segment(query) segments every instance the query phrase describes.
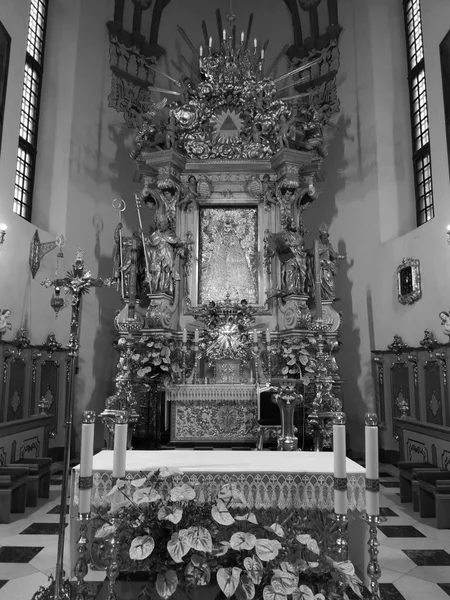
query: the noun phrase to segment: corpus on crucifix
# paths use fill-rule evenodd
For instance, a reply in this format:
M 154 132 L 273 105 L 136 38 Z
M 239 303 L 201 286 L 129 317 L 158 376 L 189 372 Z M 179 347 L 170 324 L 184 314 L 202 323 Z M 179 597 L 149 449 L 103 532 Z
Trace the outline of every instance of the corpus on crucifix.
M 76 372 L 79 349 L 79 323 L 80 308 L 82 296 L 90 291 L 91 287 L 100 287 L 104 284 L 101 278 L 93 278 L 90 271 L 85 269 L 83 250 L 79 249 L 71 271 L 67 272 L 65 277 L 53 280 L 47 279 L 40 284 L 49 289 L 53 287 L 58 295 L 62 290 L 71 295 L 71 312 L 70 331 L 68 346 L 70 361 L 70 373 L 65 426 L 65 438 L 63 468 L 63 476 L 61 494 L 61 506 L 65 505 L 68 489 L 71 439 L 74 401 L 74 377 Z M 59 600 L 64 584 L 64 544 L 66 521 L 65 511 L 61 511 L 60 515 L 57 556 L 55 579 L 54 598 Z

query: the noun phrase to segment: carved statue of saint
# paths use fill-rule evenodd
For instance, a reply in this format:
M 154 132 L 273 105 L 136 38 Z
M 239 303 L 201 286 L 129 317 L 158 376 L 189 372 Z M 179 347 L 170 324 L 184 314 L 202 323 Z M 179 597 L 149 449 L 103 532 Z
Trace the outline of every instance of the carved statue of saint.
M 11 324 L 8 320 L 10 318 L 11 314 L 11 310 L 9 309 L 3 309 L 0 313 L 0 339 L 6 331 L 12 329 L 12 325 Z
M 194 175 L 190 175 L 188 179 L 188 184 L 184 187 L 181 200 L 179 203 L 180 208 L 185 210 L 191 207 L 191 205 L 196 203 L 199 197 L 199 194 L 197 188 L 197 181 Z
M 123 291 L 124 297 L 128 298 L 129 284 L 129 280 L 131 268 L 132 248 L 133 238 L 136 239 L 137 249 L 137 263 L 136 296 L 140 297 L 142 289 L 142 278 L 145 270 L 142 260 L 142 244 L 138 232 L 134 232 L 132 237 L 125 237 L 120 235 L 123 225 L 119 221 L 114 233 L 114 238 L 115 244 L 113 256 L 113 269 L 111 281 L 116 284 L 117 291 Z M 123 286 L 120 285 L 123 280 Z
M 329 238 L 329 232 L 326 225 L 322 224 L 319 229 L 319 253 L 321 269 L 321 294 L 323 300 L 333 300 L 335 297 L 335 284 L 334 277 L 336 276 L 338 268 L 337 261 L 346 257 L 344 255 L 340 255 L 334 250 Z
M 446 335 L 450 336 L 450 315 L 449 313 L 445 311 L 440 311 L 439 316 L 441 320 L 441 324 L 443 327 L 443 331 Z
M 156 230 L 149 235 L 144 233 L 145 247 L 145 251 L 147 255 L 149 272 L 147 278 L 150 293 L 165 293 L 173 296 L 174 288 L 174 282 L 179 279 L 178 259 L 180 251 L 185 245 L 175 234 L 170 228 L 169 220 L 166 216 L 158 215 L 156 223 Z
M 307 253 L 304 247 L 304 240 L 298 231 L 288 230 L 283 236 L 286 247 L 290 250 L 291 255 L 286 261 L 282 262 L 281 271 L 281 278 L 282 288 L 285 293 L 303 294 L 307 294 L 307 281 L 308 259 Z
M 272 204 L 276 204 L 277 200 L 276 195 L 276 188 L 274 183 L 270 181 L 270 174 L 264 174 L 262 180 L 262 188 L 261 195 L 265 202 L 266 206 L 270 206 Z

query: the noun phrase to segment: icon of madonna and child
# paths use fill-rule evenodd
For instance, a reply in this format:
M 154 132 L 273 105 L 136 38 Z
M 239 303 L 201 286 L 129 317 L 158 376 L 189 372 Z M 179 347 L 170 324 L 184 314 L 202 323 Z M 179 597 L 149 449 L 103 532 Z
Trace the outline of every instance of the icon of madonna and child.
M 201 211 L 200 220 L 200 302 L 219 301 L 229 298 L 233 301 L 244 298 L 250 303 L 258 303 L 257 250 L 257 210 L 252 208 L 239 209 L 207 208 Z

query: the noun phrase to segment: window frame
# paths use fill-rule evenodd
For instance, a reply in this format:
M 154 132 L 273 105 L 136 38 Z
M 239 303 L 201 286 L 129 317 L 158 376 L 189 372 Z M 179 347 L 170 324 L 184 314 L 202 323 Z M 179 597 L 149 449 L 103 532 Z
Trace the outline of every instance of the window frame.
M 48 17 L 49 0 L 29 0 L 29 9 L 24 72 L 21 100 L 21 107 L 15 177 L 13 205 L 13 212 L 27 221 L 31 221 L 36 167 L 39 126 L 39 122 L 45 54 L 45 45 Z M 37 79 L 35 105 L 27 101 L 27 91 L 31 94 L 33 89 L 27 90 L 27 79 L 28 73 L 27 68 Z M 33 144 L 21 135 L 24 126 L 23 121 L 24 112 L 27 119 L 34 121 L 34 127 L 28 130 L 33 139 Z M 32 11 L 35 4 L 39 12 L 39 7 L 44 7 L 42 28 L 37 20 L 35 20 L 34 29 L 31 29 L 32 23 Z M 41 42 L 40 50 L 35 51 L 40 55 L 40 61 L 30 54 L 29 47 L 37 37 Z M 26 165 L 20 170 L 23 152 L 28 159 L 29 173 L 27 173 Z M 24 106 L 28 102 L 28 108 L 26 112 Z M 33 109 L 36 109 L 33 117 Z
M 422 23 L 422 13 L 420 0 L 402 0 L 403 6 L 408 77 L 409 100 L 412 144 L 412 155 L 414 179 L 416 214 L 416 223 L 418 227 L 429 221 L 435 217 L 431 154 L 430 130 L 424 50 Z M 408 27 L 409 23 L 408 12 L 413 11 L 416 1 L 419 7 L 420 15 L 420 32 L 418 37 L 414 36 L 415 27 L 409 32 Z M 423 74 L 424 102 L 421 106 L 420 78 Z M 418 49 L 412 50 L 416 43 L 420 39 L 421 58 L 417 60 Z M 417 147 L 419 141 L 426 134 L 427 142 Z M 426 130 L 422 132 L 421 125 L 425 119 L 427 124 Z M 415 79 L 417 82 L 417 99 L 414 98 Z M 419 164 L 428 158 L 428 166 Z M 420 117 L 420 113 L 425 108 L 425 118 Z M 417 125 L 414 121 L 416 113 L 418 117 Z M 424 176 L 429 169 L 429 176 Z M 427 183 L 429 183 L 429 189 L 427 192 Z M 420 193 L 423 185 L 424 192 Z M 417 103 L 417 110 L 414 109 Z M 420 178 L 423 173 L 423 180 Z

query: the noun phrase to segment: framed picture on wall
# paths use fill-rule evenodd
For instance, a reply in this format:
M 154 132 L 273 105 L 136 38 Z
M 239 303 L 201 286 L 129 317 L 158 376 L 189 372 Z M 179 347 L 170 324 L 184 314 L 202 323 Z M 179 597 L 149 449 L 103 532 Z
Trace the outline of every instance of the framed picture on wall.
M 397 281 L 398 301 L 402 304 L 412 304 L 421 298 L 422 295 L 421 284 L 420 263 L 418 259 L 408 258 L 404 258 L 397 269 Z
M 10 51 L 11 38 L 7 31 L 0 21 L 0 152 L 1 154 L 2 138 L 4 117 L 6 98 L 6 94 L 8 74 Z

